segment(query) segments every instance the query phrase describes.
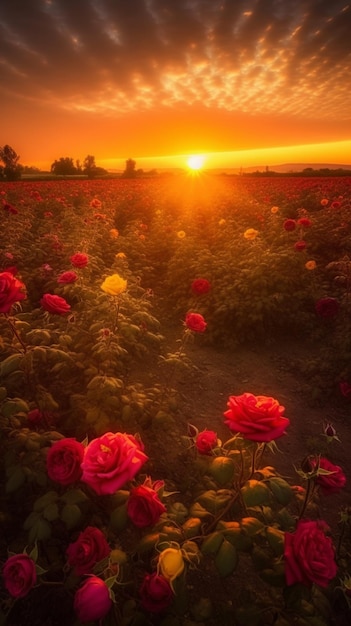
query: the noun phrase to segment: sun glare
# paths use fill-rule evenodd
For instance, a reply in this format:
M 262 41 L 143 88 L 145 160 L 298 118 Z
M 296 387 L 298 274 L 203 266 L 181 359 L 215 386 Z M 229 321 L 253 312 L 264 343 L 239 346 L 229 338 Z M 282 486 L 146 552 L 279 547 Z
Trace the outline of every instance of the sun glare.
M 187 163 L 188 168 L 194 171 L 198 171 L 202 168 L 205 161 L 205 157 L 202 155 L 193 155 L 188 158 Z

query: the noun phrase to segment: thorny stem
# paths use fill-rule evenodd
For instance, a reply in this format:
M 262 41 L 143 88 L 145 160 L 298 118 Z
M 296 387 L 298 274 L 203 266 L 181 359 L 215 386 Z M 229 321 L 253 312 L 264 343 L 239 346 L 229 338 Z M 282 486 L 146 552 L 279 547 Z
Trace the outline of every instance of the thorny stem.
M 306 510 L 306 508 L 313 494 L 314 486 L 314 482 L 312 479 L 308 479 L 307 484 L 306 492 L 305 493 L 305 497 L 300 513 L 298 517 L 298 521 L 301 520 Z
M 235 502 L 237 500 L 239 496 L 239 492 L 236 492 L 229 501 L 225 507 L 215 518 L 211 523 L 206 530 L 206 534 L 211 533 L 214 528 L 215 528 L 217 524 L 230 509 Z
M 3 313 L 10 327 L 13 334 L 16 338 L 22 347 L 24 353 L 28 352 L 27 351 L 27 347 L 20 336 L 15 326 L 15 325 L 10 317 L 7 313 Z

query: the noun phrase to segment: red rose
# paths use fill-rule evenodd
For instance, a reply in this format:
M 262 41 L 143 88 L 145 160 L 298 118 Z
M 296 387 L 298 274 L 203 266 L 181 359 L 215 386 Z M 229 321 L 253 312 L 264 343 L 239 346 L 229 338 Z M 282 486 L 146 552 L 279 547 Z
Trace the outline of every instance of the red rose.
M 343 381 L 339 383 L 339 388 L 342 395 L 346 398 L 350 398 L 351 396 L 351 384 L 346 381 Z
M 89 261 L 89 258 L 87 254 L 83 253 L 75 253 L 74 255 L 70 257 L 70 260 L 73 266 L 78 268 L 82 268 L 86 267 Z
M 71 307 L 64 298 L 60 297 L 60 296 L 47 293 L 48 294 L 44 294 L 40 301 L 42 308 L 52 314 L 64 315 L 70 311 Z
M 297 220 L 297 224 L 306 228 L 309 228 L 312 224 L 311 220 L 309 218 L 303 217 Z
M 321 457 L 319 461 L 319 468 L 329 471 L 333 473 L 327 475 L 319 474 L 315 479 L 315 483 L 319 485 L 321 490 L 324 495 L 329 495 L 339 493 L 345 485 L 346 481 L 346 477 L 341 467 L 332 463 L 328 459 Z
M 196 332 L 204 332 L 207 326 L 207 324 L 201 314 L 193 313 L 186 313 L 185 324 L 189 330 Z
M 0 313 L 8 313 L 14 304 L 26 298 L 25 285 L 20 281 L 10 272 L 6 271 L 0 273 Z
M 89 485 L 97 494 L 112 494 L 125 485 L 125 483 L 132 479 L 148 459 L 142 450 L 142 445 L 138 442 L 136 438 L 126 434 L 108 432 L 98 438 L 92 440 L 85 449 L 82 467 L 83 472 L 82 481 Z
M 283 224 L 284 229 L 287 231 L 291 231 L 295 230 L 296 226 L 296 224 L 295 220 L 291 219 L 286 219 Z
M 64 272 L 58 277 L 57 282 L 60 284 L 67 284 L 74 283 L 78 278 L 78 276 L 76 272 L 72 271 L 67 271 L 65 272 Z
M 315 307 L 317 314 L 321 317 L 326 318 L 330 318 L 334 317 L 338 314 L 340 307 L 340 303 L 336 298 L 330 297 L 325 297 L 320 299 L 316 302 Z
M 69 565 L 74 568 L 74 572 L 79 576 L 90 573 L 95 565 L 97 563 L 109 555 L 111 550 L 102 531 L 97 528 L 89 525 L 85 530 L 80 533 L 77 540 L 69 545 L 66 552 Z
M 139 591 L 142 607 L 147 611 L 155 613 L 160 613 L 172 603 L 174 596 L 172 589 L 168 581 L 162 576 L 154 572 L 155 573 L 145 575 Z
M 132 488 L 127 504 L 127 512 L 129 517 L 135 526 L 142 528 L 155 525 L 158 521 L 162 513 L 166 512 L 166 508 L 160 500 L 154 488 L 144 485 Z
M 199 433 L 196 438 L 195 443 L 197 449 L 200 454 L 211 454 L 211 452 L 217 445 L 218 440 L 217 435 L 214 431 L 208 430 L 210 431 L 206 430 Z
M 4 584 L 8 592 L 15 598 L 22 598 L 28 594 L 28 593 L 36 583 L 37 577 L 34 561 L 27 554 L 17 554 L 8 558 L 4 565 L 2 573 L 3 574 Z
M 81 479 L 82 473 L 81 464 L 83 460 L 85 448 L 83 444 L 72 438 L 65 438 L 54 442 L 48 452 L 46 462 L 48 475 L 50 479 L 63 485 L 68 485 Z
M 74 598 L 74 609 L 79 621 L 83 623 L 102 620 L 107 614 L 112 606 L 112 602 L 108 588 L 104 581 L 96 576 L 89 576 L 83 584 L 77 591 Z
M 306 242 L 303 240 L 299 240 L 301 241 L 297 241 L 294 245 L 294 249 L 297 251 L 303 251 L 306 247 Z
M 260 396 L 255 396 L 249 392 L 238 396 L 230 396 L 227 405 L 230 408 L 223 414 L 227 418 L 225 422 L 232 431 L 240 433 L 245 438 L 253 441 L 262 442 L 269 442 L 283 435 L 290 422 L 288 418 L 282 416 L 286 407 L 279 405 L 278 401 L 272 397 Z
M 300 583 L 310 586 L 314 582 L 322 587 L 327 587 L 330 581 L 336 576 L 337 568 L 335 561 L 335 551 L 331 539 L 324 533 L 329 527 L 322 521 L 317 521 L 299 520 L 295 533 L 285 533 L 285 546 L 284 550 L 285 564 L 285 575 L 287 585 L 292 585 L 296 583 Z
M 211 287 L 210 283 L 207 279 L 199 278 L 193 281 L 191 285 L 191 288 L 194 294 L 198 295 L 202 295 L 208 293 Z

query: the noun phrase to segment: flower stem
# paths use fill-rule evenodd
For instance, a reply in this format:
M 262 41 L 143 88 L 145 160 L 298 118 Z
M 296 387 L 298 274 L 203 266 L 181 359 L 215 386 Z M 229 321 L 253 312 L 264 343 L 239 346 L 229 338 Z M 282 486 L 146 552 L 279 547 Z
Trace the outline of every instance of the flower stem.
M 27 347 L 21 338 L 17 330 L 13 321 L 7 313 L 3 313 L 10 327 L 13 334 L 22 347 L 24 353 L 28 352 L 27 351 Z

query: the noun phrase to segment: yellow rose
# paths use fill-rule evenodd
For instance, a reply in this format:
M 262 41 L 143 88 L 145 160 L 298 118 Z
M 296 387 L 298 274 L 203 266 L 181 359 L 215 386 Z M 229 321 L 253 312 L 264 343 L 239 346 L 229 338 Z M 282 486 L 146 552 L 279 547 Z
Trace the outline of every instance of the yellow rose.
M 167 580 L 171 582 L 179 576 L 183 571 L 185 566 L 181 550 L 178 548 L 167 548 L 160 553 L 158 561 L 158 570 Z
M 275 214 L 279 211 L 279 207 L 277 206 L 273 206 L 271 209 L 271 213 L 274 214 Z
M 226 220 L 223 218 L 221 218 L 218 223 L 221 227 L 222 226 L 226 224 Z
M 258 231 L 257 230 L 253 228 L 248 228 L 244 233 L 244 238 L 248 240 L 253 240 L 257 237 L 258 233 Z
M 314 260 L 310 260 L 305 263 L 305 268 L 308 270 L 314 270 L 316 267 L 316 262 Z
M 111 229 L 110 230 L 110 234 L 112 238 L 118 238 L 119 234 L 119 231 L 117 229 L 113 228 Z
M 186 234 L 184 230 L 181 230 L 177 232 L 177 235 L 179 239 L 181 239 L 185 238 Z
M 126 254 L 124 252 L 120 252 L 115 255 L 116 259 L 126 259 Z
M 101 285 L 101 289 L 106 293 L 112 296 L 116 296 L 126 291 L 127 285 L 127 280 L 123 279 L 119 274 L 114 274 L 107 277 Z

